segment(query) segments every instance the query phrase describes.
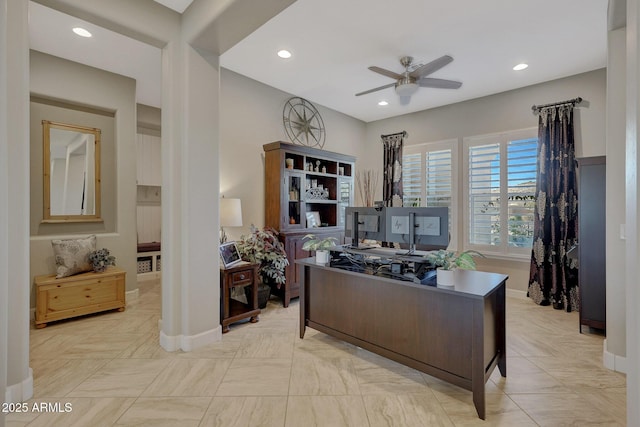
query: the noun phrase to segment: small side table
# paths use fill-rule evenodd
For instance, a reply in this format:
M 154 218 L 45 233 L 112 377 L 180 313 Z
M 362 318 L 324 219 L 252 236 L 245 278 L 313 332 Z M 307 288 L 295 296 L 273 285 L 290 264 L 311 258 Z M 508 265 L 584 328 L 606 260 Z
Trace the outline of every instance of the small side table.
M 259 264 L 254 263 L 243 262 L 228 268 L 220 267 L 220 274 L 221 298 L 221 309 L 220 311 L 222 328 L 222 334 L 229 331 L 229 325 L 243 319 L 250 318 L 251 323 L 258 322 L 261 311 L 258 307 L 257 297 L 259 280 L 258 275 Z M 251 286 L 252 301 L 248 301 L 248 305 L 243 303 L 230 297 L 231 289 L 239 286 L 244 287 Z

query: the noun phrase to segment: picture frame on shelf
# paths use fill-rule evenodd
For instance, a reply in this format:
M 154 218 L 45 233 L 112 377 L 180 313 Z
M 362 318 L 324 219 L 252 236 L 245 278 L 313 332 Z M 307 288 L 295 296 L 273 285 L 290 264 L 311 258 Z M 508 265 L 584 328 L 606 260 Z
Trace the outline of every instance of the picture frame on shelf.
M 224 243 L 219 246 L 220 257 L 224 267 L 228 268 L 242 262 L 236 243 L 233 241 Z
M 321 224 L 319 212 L 317 211 L 309 211 L 311 212 L 306 212 L 307 229 L 308 228 L 313 228 L 320 227 Z

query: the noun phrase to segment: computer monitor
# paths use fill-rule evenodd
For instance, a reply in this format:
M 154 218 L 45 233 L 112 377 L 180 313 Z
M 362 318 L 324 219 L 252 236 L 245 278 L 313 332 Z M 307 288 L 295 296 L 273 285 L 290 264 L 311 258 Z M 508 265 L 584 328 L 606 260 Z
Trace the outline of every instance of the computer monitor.
M 417 247 L 423 246 L 429 250 L 446 249 L 449 243 L 448 214 L 448 207 L 391 207 L 386 209 L 385 234 L 387 242 L 393 242 L 404 243 L 408 245 L 410 251 L 414 251 Z
M 359 240 L 367 239 L 379 241 L 385 241 L 385 214 L 384 208 L 362 207 L 347 207 L 345 211 L 345 237 L 352 237 L 352 246 L 357 248 Z

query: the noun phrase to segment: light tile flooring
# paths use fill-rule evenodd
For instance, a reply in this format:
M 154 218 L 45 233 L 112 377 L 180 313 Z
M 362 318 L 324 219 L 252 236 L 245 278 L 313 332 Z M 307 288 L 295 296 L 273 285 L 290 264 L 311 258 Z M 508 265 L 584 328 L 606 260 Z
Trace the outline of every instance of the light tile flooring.
M 302 341 L 298 336 L 298 300 L 285 309 L 278 300 L 272 299 L 256 324 L 234 324 L 220 343 L 191 352 L 166 353 L 158 344 L 158 322 L 160 310 L 159 283 L 147 282 L 141 285 L 139 298 L 129 302 L 125 313 L 113 312 L 50 324 L 47 328 L 31 331 L 31 365 L 34 376 L 34 397 L 27 404 L 71 403 L 71 412 L 31 412 L 7 415 L 7 426 L 110 426 L 114 425 L 187 426 L 279 426 L 296 427 L 319 426 L 397 426 L 402 427 L 425 426 L 625 426 L 625 377 L 602 367 L 602 335 L 578 334 L 578 315 L 538 306 L 527 300 L 508 298 L 507 306 L 508 378 L 501 378 L 497 369 L 487 384 L 487 421 L 477 418 L 470 392 L 309 329 Z

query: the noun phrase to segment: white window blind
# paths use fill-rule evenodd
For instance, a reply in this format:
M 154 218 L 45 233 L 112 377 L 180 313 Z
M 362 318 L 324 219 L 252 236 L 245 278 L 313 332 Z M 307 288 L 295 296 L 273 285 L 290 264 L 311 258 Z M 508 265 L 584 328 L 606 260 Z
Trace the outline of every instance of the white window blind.
M 457 231 L 455 227 L 457 223 L 457 185 L 456 175 L 458 170 L 456 165 L 458 140 L 449 140 L 440 142 L 416 145 L 405 147 L 403 157 L 403 206 L 449 207 L 449 232 L 451 236 L 450 249 L 454 250 L 457 246 Z
M 421 206 L 422 194 L 422 153 L 415 153 L 413 154 L 407 154 L 403 155 L 402 173 L 403 181 L 403 206 Z
M 500 217 L 500 145 L 496 143 L 469 147 L 469 213 L 469 243 L 479 245 L 500 245 L 500 239 L 499 225 Z
M 468 199 L 466 214 L 465 247 L 505 255 L 528 256 L 532 245 L 536 182 L 537 176 L 537 144 L 536 129 L 508 132 L 493 135 L 465 138 L 466 183 L 465 195 Z
M 451 207 L 452 189 L 452 149 L 447 149 L 443 150 L 426 152 L 426 207 Z
M 509 141 L 508 148 L 507 175 L 508 179 L 508 245 L 515 247 L 532 247 L 533 227 L 537 170 L 537 138 Z

